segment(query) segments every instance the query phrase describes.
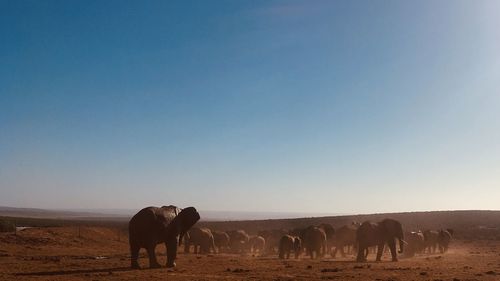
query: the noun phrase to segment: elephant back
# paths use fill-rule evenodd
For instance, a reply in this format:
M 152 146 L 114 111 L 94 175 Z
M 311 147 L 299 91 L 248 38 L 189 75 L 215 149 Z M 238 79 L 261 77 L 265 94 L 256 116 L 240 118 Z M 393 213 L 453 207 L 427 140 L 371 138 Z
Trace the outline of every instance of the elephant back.
M 324 230 L 320 228 L 314 226 L 310 226 L 303 231 L 302 240 L 306 248 L 317 248 L 322 246 L 325 241 L 326 243 L 326 234 Z
M 344 225 L 336 230 L 334 236 L 335 241 L 339 242 L 350 243 L 355 243 L 356 239 L 356 237 L 357 227 L 356 227 L 349 225 Z
M 157 207 L 152 206 L 141 209 L 138 213 L 133 216 L 129 222 L 129 236 L 131 240 L 144 245 L 147 241 L 152 241 L 159 242 L 163 240 L 162 234 L 165 227 L 170 224 L 177 215 L 180 209 L 174 206 Z
M 243 230 L 232 230 L 234 231 L 229 231 L 227 232 L 231 241 L 235 242 L 239 242 L 248 243 L 249 239 L 249 235 Z
M 168 205 L 170 206 L 163 206 L 159 208 L 156 208 L 155 211 L 156 216 L 164 218 L 166 223 L 171 223 L 174 219 L 182 210 L 182 209 L 172 205 Z
M 173 220 L 177 214 L 174 210 L 174 208 L 177 209 L 176 207 L 170 205 L 168 209 L 164 209 L 157 207 L 152 206 L 141 209 L 137 214 L 133 216 L 129 222 L 129 231 L 133 232 L 141 230 L 152 230 L 159 226 L 159 222 L 166 222 L 167 224 Z
M 229 236 L 226 232 L 214 231 L 213 234 L 214 239 L 217 246 L 228 246 L 229 244 Z
M 188 232 L 190 239 L 195 239 L 195 240 L 209 237 L 213 237 L 213 235 L 210 229 L 206 228 L 192 227 Z

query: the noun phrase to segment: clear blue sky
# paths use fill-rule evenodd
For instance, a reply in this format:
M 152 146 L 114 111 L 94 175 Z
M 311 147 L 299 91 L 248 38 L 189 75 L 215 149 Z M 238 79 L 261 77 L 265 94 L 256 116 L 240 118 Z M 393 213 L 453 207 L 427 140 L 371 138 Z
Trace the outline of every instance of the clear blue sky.
M 280 211 L 342 213 L 458 209 L 500 209 L 500 1 L 108 1 L 0 1 L 0 205 L 48 208 L 135 208 L 162 204 L 192 205 L 205 210 Z

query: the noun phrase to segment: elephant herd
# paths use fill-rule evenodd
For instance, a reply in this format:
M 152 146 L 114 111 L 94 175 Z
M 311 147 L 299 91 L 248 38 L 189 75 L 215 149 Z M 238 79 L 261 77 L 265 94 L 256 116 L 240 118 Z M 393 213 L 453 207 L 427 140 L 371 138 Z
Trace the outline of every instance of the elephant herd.
M 243 230 L 235 230 L 224 232 L 211 230 L 207 228 L 193 228 L 186 234 L 185 243 L 185 252 L 189 253 L 192 245 L 195 253 L 242 253 L 246 252 L 264 254 L 278 254 L 279 258 L 288 259 L 292 254 L 296 258 L 303 255 L 313 258 L 323 257 L 327 255 L 334 259 L 339 255 L 344 257 L 348 254 L 356 254 L 356 261 L 365 262 L 370 252 L 376 253 L 376 261 L 380 261 L 386 247 L 388 248 L 393 262 L 398 260 L 398 254 L 404 253 L 405 257 L 411 257 L 417 254 L 434 253 L 438 250 L 442 253 L 447 251 L 453 233 L 452 229 L 442 230 L 432 230 L 404 233 L 401 223 L 392 219 L 385 219 L 377 223 L 366 221 L 361 224 L 356 222 L 334 229 L 330 224 L 323 224 L 288 230 L 277 229 L 260 231 L 255 235 L 249 235 Z
M 404 234 L 402 225 L 398 220 L 386 219 L 376 223 L 368 221 L 346 225 L 336 229 L 329 224 L 312 225 L 304 228 L 297 228 L 290 230 L 279 229 L 258 231 L 255 235 L 250 235 L 243 230 L 219 231 L 213 231 L 207 228 L 193 227 L 201 217 L 193 206 L 183 209 L 171 206 L 145 208 L 138 212 L 129 222 L 129 240 L 131 255 L 131 268 L 139 268 L 138 260 L 139 250 L 145 248 L 148 254 L 150 267 L 159 267 L 155 254 L 155 246 L 160 243 L 165 243 L 167 251 L 167 267 L 174 267 L 177 251 L 177 246 L 184 244 L 184 252 L 189 254 L 192 250 L 195 254 L 222 253 L 257 253 L 261 255 L 277 254 L 280 259 L 288 259 L 292 253 L 295 258 L 299 258 L 303 253 L 313 259 L 329 255 L 334 259 L 339 252 L 343 258 L 348 254 L 356 254 L 356 261 L 365 262 L 369 253 L 376 251 L 376 261 L 380 261 L 386 245 L 390 251 L 392 261 L 397 261 L 397 255 L 403 253 L 407 257 L 425 253 L 446 252 L 453 235 L 453 230 L 449 229 L 417 231 Z
M 219 231 L 212 231 L 207 228 L 192 227 L 185 235 L 184 244 L 184 253 L 190 253 L 192 247 L 195 254 L 221 253 L 225 252 L 236 253 L 242 253 L 246 252 L 257 253 L 263 253 L 265 247 L 266 241 L 262 236 L 256 235 L 249 235 L 243 230 L 234 230 L 225 232 Z
M 406 240 L 408 244 L 407 249 L 405 252 L 405 256 L 410 257 L 414 256 L 415 254 L 436 253 L 438 250 L 440 253 L 444 253 L 447 251 L 454 232 L 452 229 L 443 229 L 439 230 L 435 230 L 415 231 L 406 234 Z

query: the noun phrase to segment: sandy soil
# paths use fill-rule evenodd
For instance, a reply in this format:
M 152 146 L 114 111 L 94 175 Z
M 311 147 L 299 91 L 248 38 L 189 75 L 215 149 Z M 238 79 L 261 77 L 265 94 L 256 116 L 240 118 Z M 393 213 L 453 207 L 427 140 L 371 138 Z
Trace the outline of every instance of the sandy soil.
M 93 227 L 79 229 L 75 227 L 60 227 L 62 228 L 26 229 L 16 235 L 6 233 L 0 234 L 0 280 L 181 280 L 433 280 L 500 280 L 500 241 L 454 241 L 449 252 L 445 254 L 421 255 L 396 262 L 389 262 L 389 257 L 384 256 L 385 261 L 381 262 L 355 263 L 352 257 L 337 259 L 326 258 L 315 260 L 304 257 L 299 259 L 281 260 L 274 256 L 217 254 L 211 255 L 179 254 L 175 271 L 167 268 L 134 270 L 129 269 L 129 261 L 128 244 L 125 236 L 114 229 Z M 160 262 L 165 263 L 164 247 L 157 247 Z M 147 260 L 142 251 L 141 266 L 147 267 Z M 374 260 L 375 256 L 371 254 L 368 260 Z

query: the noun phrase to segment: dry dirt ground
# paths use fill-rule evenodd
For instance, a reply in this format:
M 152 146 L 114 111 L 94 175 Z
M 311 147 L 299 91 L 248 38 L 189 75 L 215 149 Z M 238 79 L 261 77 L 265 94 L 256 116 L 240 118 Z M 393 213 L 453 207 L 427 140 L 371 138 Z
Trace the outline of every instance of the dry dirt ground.
M 63 227 L 59 228 L 37 228 L 22 230 L 16 235 L 9 233 L 0 233 L 0 280 L 434 280 L 500 280 L 500 241 L 454 241 L 449 252 L 445 254 L 422 255 L 390 263 L 386 255 L 383 262 L 355 263 L 352 257 L 337 259 L 326 258 L 314 260 L 304 257 L 297 260 L 279 260 L 275 255 L 263 256 L 219 254 L 211 255 L 179 254 L 175 271 L 167 268 L 134 270 L 129 269 L 128 245 L 125 236 L 119 235 L 117 230 L 107 228 L 91 227 L 79 229 L 75 227 Z M 157 247 L 159 261 L 165 263 L 164 247 Z M 141 265 L 146 267 L 147 261 L 142 251 Z M 370 254 L 369 259 L 374 260 L 374 255 Z

